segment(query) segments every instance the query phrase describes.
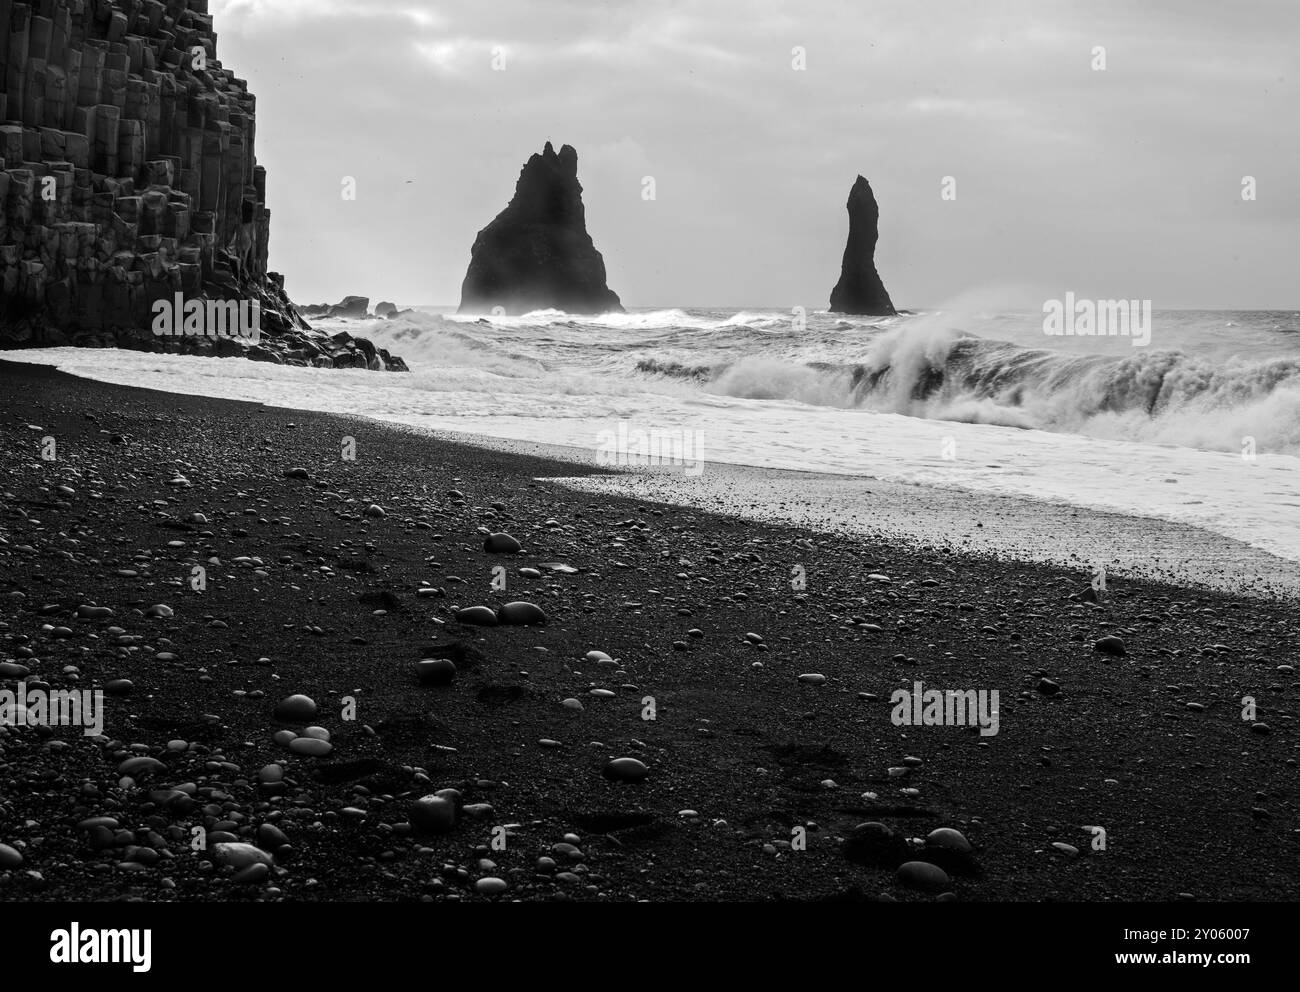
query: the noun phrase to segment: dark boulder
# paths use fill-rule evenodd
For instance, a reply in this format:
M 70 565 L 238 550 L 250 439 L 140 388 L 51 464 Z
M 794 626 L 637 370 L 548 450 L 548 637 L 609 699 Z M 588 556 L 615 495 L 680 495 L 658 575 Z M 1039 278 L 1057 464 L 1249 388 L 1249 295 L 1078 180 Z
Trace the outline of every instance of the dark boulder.
M 459 313 L 487 313 L 498 307 L 511 315 L 549 307 L 571 313 L 624 312 L 617 295 L 607 287 L 604 261 L 586 230 L 581 186 L 577 178 L 577 152 L 566 144 L 557 153 L 548 141 L 542 153 L 532 155 L 521 172 L 512 201 L 476 238 L 463 286 Z
M 357 296 L 346 296 L 341 302 L 331 307 L 329 311 L 329 317 L 340 317 L 358 319 L 365 319 L 369 313 L 369 298 Z
M 877 271 L 874 258 L 878 239 L 878 205 L 868 181 L 859 175 L 851 190 L 847 203 L 849 218 L 849 233 L 843 257 L 841 277 L 831 293 L 830 312 L 856 315 L 893 316 L 896 311 Z

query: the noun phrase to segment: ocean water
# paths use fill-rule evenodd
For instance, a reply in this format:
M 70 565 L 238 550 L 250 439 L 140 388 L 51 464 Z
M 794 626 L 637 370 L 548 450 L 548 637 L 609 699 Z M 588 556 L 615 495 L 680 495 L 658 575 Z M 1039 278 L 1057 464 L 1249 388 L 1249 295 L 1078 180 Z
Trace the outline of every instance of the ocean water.
M 4 356 L 46 363 L 89 378 L 298 408 L 359 414 L 419 427 L 594 449 L 612 463 L 636 463 L 639 456 L 679 456 L 687 473 L 710 461 L 881 479 L 1033 499 L 1190 524 L 1300 562 L 1300 313 L 1252 311 L 1154 311 L 1145 347 L 1132 336 L 1047 336 L 1041 313 L 929 311 L 886 319 L 768 310 L 663 309 L 592 318 L 542 311 L 520 317 L 474 318 L 422 307 L 395 321 L 317 321 L 327 331 L 344 328 L 406 358 L 412 375 L 287 368 L 235 360 L 57 349 Z

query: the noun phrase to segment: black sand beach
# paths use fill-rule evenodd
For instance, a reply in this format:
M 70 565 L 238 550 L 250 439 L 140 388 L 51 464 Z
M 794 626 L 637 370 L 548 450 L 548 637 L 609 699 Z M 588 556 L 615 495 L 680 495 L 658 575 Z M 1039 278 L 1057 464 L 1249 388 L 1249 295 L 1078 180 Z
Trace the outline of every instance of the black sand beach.
M 1297 898 L 1296 735 L 1296 603 L 1118 579 L 1099 603 L 1086 602 L 1086 573 L 768 525 L 535 481 L 582 473 L 571 464 L 415 436 L 374 422 L 109 386 L 26 365 L 0 365 L 0 688 L 111 688 L 102 738 L 74 728 L 0 728 L 0 900 L 935 900 L 1289 900 Z M 926 688 L 999 691 L 999 733 L 954 726 L 895 726 L 889 696 L 920 681 Z M 546 625 L 478 627 L 456 622 L 454 608 L 515 601 L 541 606 Z M 412 828 L 412 803 L 443 788 L 459 790 L 450 830 Z M 315 758 L 274 742 L 277 730 L 328 729 L 332 751 Z M 924 892 L 897 880 L 899 863 L 937 861 L 951 879 Z M 440 655 L 458 666 L 451 685 L 420 685 L 416 662 Z M 962 832 L 973 854 L 908 844 L 943 826 Z M 320 706 L 314 719 L 278 722 L 275 703 L 300 692 Z M 643 782 L 610 781 L 601 771 L 620 756 L 645 763 Z M 524 546 L 518 555 L 485 553 L 484 534 L 507 531 Z M 216 844 L 258 843 L 265 853 L 218 860 Z M 1093 642 L 1117 635 L 1127 653 L 1103 654 Z M 207 569 L 206 592 L 190 588 L 194 566 Z M 86 605 L 112 609 L 111 617 L 77 618 Z M 355 438 L 356 461 L 339 457 L 344 436 Z M 791 589 L 792 567 L 805 569 L 806 591 Z M 41 459 L 44 437 L 56 439 L 57 460 Z M 505 566 L 506 591 L 492 589 L 494 566 Z M 1256 700 L 1256 722 L 1243 720 L 1243 696 Z

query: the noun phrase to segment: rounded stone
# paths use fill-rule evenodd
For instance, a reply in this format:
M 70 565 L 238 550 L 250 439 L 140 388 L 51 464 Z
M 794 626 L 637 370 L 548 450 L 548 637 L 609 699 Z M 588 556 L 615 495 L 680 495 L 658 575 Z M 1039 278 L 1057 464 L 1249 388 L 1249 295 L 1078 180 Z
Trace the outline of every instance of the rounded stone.
M 289 843 L 288 837 L 277 827 L 269 823 L 262 823 L 257 829 L 257 841 L 260 848 L 273 851 Z
M 428 832 L 447 832 L 453 828 L 455 821 L 455 805 L 451 799 L 436 795 L 426 795 L 412 803 L 409 813 L 410 823 L 415 829 Z
M 522 550 L 522 544 L 512 536 L 506 533 L 495 533 L 488 536 L 484 542 L 484 551 L 493 554 L 516 554 Z
M 951 882 L 947 873 L 936 865 L 919 861 L 911 861 L 905 863 L 898 868 L 896 876 L 898 882 L 906 887 L 927 892 L 940 892 L 946 890 Z
M 289 743 L 289 750 L 295 754 L 314 757 L 323 757 L 331 753 L 333 746 L 327 741 L 311 737 L 297 737 Z
M 525 626 L 536 625 L 545 625 L 547 621 L 547 616 L 541 608 L 532 603 L 519 601 L 506 604 L 499 610 L 499 620 L 501 624 Z
M 270 867 L 265 864 L 252 864 L 240 870 L 232 877 L 232 881 L 238 884 L 255 884 L 266 879 L 270 873 Z
M 845 840 L 842 853 L 850 861 L 860 864 L 884 868 L 893 868 L 906 860 L 909 850 L 905 839 L 885 824 L 877 821 L 870 821 L 857 825 Z
M 450 684 L 455 678 L 457 674 L 457 669 L 454 663 L 449 659 L 425 659 L 418 662 L 416 668 L 419 682 L 424 685 L 442 686 Z
M 149 756 L 138 756 L 122 761 L 118 768 L 118 774 L 135 777 L 153 772 L 165 770 L 167 765 L 157 759 Z
M 1125 643 L 1120 637 L 1113 635 L 1108 635 L 1101 638 L 1094 643 L 1094 650 L 1106 654 L 1114 656 L 1125 656 L 1127 653 Z
M 21 866 L 24 860 L 22 854 L 14 848 L 5 844 L 0 844 L 0 869 L 12 869 Z
M 939 828 L 930 832 L 926 838 L 926 843 L 929 847 L 942 849 L 964 854 L 972 852 L 972 845 L 962 833 L 952 828 Z
M 254 865 L 262 865 L 268 867 L 274 862 L 271 855 L 252 844 L 240 842 L 226 842 L 213 845 L 213 856 L 217 863 L 240 870 L 246 869 Z
M 314 718 L 318 712 L 318 707 L 315 701 L 306 695 L 296 694 L 284 698 L 275 706 L 275 715 L 277 719 L 292 722 L 304 722 Z
M 610 780 L 633 783 L 642 781 L 647 777 L 649 770 L 645 764 L 638 759 L 627 757 L 611 759 L 606 765 L 603 771 L 604 776 Z
M 456 621 L 465 624 L 479 626 L 498 626 L 498 619 L 496 613 L 486 606 L 474 606 L 458 610 L 455 615 Z
M 802 683 L 813 685 L 821 685 L 825 684 L 827 680 L 825 675 L 817 673 L 806 673 L 798 676 L 798 680 Z
M 507 891 L 509 887 L 507 882 L 501 878 L 493 877 L 486 877 L 478 880 L 475 884 L 476 891 L 485 895 L 498 895 Z

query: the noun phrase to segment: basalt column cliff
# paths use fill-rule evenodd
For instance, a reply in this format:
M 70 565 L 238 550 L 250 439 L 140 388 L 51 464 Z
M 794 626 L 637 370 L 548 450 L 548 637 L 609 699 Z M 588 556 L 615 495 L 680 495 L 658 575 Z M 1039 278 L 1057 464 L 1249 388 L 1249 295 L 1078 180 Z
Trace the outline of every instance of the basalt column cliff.
M 557 154 L 549 141 L 541 154 L 533 154 L 522 170 L 511 203 L 476 237 L 462 291 L 460 312 L 483 313 L 500 306 L 507 314 L 519 314 L 538 309 L 553 308 L 572 313 L 624 312 L 617 295 L 608 288 L 604 263 L 585 227 L 585 214 L 577 172 L 577 151 L 565 144 Z
M 79 345 L 236 356 L 302 365 L 404 369 L 404 363 L 347 334 L 328 336 L 308 328 L 284 293 L 282 277 L 267 271 L 270 214 L 266 206 L 266 172 L 254 161 L 255 97 L 216 57 L 216 36 L 206 0 L 0 0 L 0 347 Z M 256 301 L 262 313 L 257 337 L 212 336 L 213 329 L 175 319 L 176 336 L 155 336 L 155 301 L 175 301 Z
M 880 316 L 892 315 L 896 312 L 875 266 L 874 258 L 878 237 L 879 209 L 868 180 L 859 175 L 851 190 L 847 203 L 849 218 L 849 233 L 843 257 L 841 277 L 831 293 L 830 312 Z

